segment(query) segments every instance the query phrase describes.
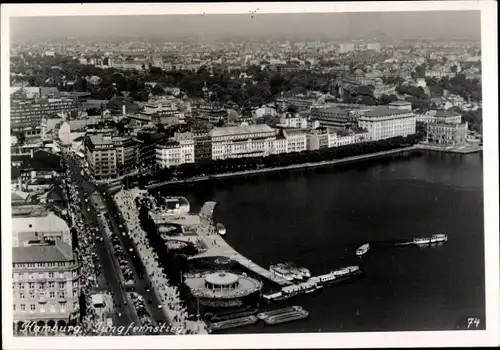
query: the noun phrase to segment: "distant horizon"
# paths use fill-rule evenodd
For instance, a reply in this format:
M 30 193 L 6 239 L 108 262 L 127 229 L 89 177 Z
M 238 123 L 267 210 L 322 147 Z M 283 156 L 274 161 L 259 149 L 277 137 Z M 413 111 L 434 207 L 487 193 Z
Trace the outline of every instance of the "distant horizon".
M 258 38 L 299 40 L 304 38 L 322 40 L 366 40 L 370 39 L 384 41 L 429 39 L 442 40 L 462 40 L 479 41 L 481 37 L 480 11 L 411 11 L 406 12 L 381 12 L 262 14 L 158 15 L 77 16 L 17 17 L 11 18 L 10 29 L 12 42 L 32 40 L 90 39 L 101 38 L 113 39 L 128 38 L 140 38 L 163 39 L 196 37 L 202 40 L 237 38 Z

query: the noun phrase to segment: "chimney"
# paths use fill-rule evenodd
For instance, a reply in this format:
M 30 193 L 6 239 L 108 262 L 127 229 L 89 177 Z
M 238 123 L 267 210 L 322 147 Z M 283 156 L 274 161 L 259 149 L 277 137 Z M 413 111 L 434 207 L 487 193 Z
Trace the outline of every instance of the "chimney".
M 122 106 L 122 113 L 125 117 L 126 113 L 126 106 L 124 103 Z

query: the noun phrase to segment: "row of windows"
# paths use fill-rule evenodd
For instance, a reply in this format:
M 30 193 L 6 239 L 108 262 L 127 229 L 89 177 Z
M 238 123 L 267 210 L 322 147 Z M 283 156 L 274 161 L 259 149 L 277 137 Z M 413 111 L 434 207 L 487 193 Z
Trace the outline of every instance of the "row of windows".
M 65 291 L 61 291 L 57 292 L 58 299 L 62 299 L 66 298 L 66 292 Z M 30 300 L 36 299 L 36 295 L 34 291 L 30 291 L 28 294 Z M 55 299 L 56 297 L 56 292 L 54 291 L 49 291 L 49 298 L 51 299 Z M 19 292 L 19 299 L 24 300 L 26 300 L 26 294 L 23 292 Z M 78 294 L 78 289 L 73 289 L 72 296 L 77 298 Z
M 69 267 L 74 265 L 74 263 L 70 262 L 61 262 L 53 263 L 55 262 L 51 262 L 49 263 L 23 263 L 13 264 L 14 269 L 15 268 L 28 268 L 39 267 L 37 268 L 44 267 Z
M 41 290 L 45 289 L 47 287 L 50 289 L 54 289 L 57 284 L 58 288 L 62 289 L 66 288 L 66 282 L 58 282 L 56 285 L 56 282 L 41 282 L 39 283 L 38 284 L 38 289 Z M 25 283 L 13 283 L 13 288 L 15 288 L 17 284 L 20 290 L 24 290 L 25 288 Z M 28 289 L 33 290 L 36 288 L 37 284 L 33 282 L 29 282 L 28 285 Z M 73 287 L 73 288 L 77 288 L 78 284 L 79 283 L 75 281 L 72 283 Z
M 38 311 L 41 312 L 65 312 L 67 308 L 66 305 L 62 304 L 58 306 L 52 304 L 47 307 L 43 305 L 38 305 Z M 37 305 L 35 304 L 29 304 L 29 312 L 33 312 L 37 311 Z M 26 304 L 20 304 L 19 307 L 19 311 L 23 312 L 26 311 Z M 14 313 L 16 310 L 16 306 L 14 303 L 13 308 Z M 76 307 L 78 302 L 74 302 L 74 307 Z

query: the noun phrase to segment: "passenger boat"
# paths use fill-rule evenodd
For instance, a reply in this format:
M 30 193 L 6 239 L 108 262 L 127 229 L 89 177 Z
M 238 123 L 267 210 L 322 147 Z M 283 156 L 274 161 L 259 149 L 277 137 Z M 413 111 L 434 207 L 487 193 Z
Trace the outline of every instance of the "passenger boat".
M 299 280 L 303 280 L 304 277 L 298 269 L 289 267 L 287 264 L 280 263 L 276 265 L 278 267 L 284 271 L 287 271 L 294 279 Z
M 361 246 L 356 250 L 356 254 L 357 256 L 361 256 L 365 254 L 369 251 L 370 247 L 369 243 L 367 243 Z
M 217 223 L 216 228 L 217 228 L 217 232 L 222 236 L 226 235 L 226 229 L 222 223 Z
M 293 269 L 295 270 L 305 278 L 309 278 L 311 277 L 311 273 L 310 272 L 307 268 L 294 266 L 296 265 L 291 262 L 286 262 L 285 264 L 288 268 Z
M 443 242 L 448 240 L 448 238 L 446 234 L 436 234 L 432 236 L 431 237 L 431 243 L 436 243 Z
M 292 281 L 294 280 L 294 276 L 287 271 L 288 270 L 283 269 L 276 265 L 271 265 L 270 267 L 270 271 L 276 275 L 283 278 L 288 281 Z
M 211 318 L 211 322 L 218 322 L 227 320 L 236 319 L 256 314 L 258 311 L 257 307 L 252 309 L 236 312 L 230 312 L 223 314 L 215 315 Z
M 420 238 L 415 238 L 413 241 L 414 244 L 421 245 L 437 243 L 447 241 L 448 239 L 447 235 L 445 234 L 435 234 L 430 237 Z
M 302 310 L 302 307 L 298 306 L 290 306 L 292 307 L 287 307 L 279 309 L 262 312 L 257 314 L 257 318 L 261 320 L 263 320 L 269 317 L 287 313 L 299 310 Z
M 309 312 L 303 309 L 301 310 L 293 311 L 286 313 L 268 317 L 264 319 L 264 322 L 269 325 L 282 323 L 289 322 L 309 317 Z
M 254 324 L 258 321 L 257 317 L 253 315 L 249 316 L 243 317 L 240 318 L 227 320 L 213 323 L 210 324 L 210 330 L 220 330 L 232 328 L 249 325 Z

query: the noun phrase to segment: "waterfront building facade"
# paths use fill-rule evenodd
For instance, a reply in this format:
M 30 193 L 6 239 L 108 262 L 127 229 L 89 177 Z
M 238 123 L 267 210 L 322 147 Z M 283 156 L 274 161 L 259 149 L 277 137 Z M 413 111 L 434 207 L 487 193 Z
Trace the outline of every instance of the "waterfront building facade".
M 359 127 L 368 131 L 368 139 L 371 141 L 375 141 L 400 136 L 404 137 L 416 133 L 416 118 L 414 114 L 404 110 L 394 109 L 386 107 L 378 107 L 363 113 L 358 118 L 358 125 Z
M 359 143 L 363 142 L 368 141 L 369 137 L 369 131 L 361 130 L 356 128 L 350 129 L 346 129 L 330 128 L 328 135 L 328 147 L 337 147 Z
M 307 150 L 307 140 L 306 133 L 304 129 L 283 129 L 283 135 L 286 140 L 286 147 L 287 153 L 296 152 L 301 152 Z
M 274 140 L 276 140 L 276 131 L 267 125 L 262 124 L 257 125 L 239 126 L 231 127 L 215 128 L 209 132 L 212 143 L 212 160 L 221 159 L 234 158 L 251 157 L 266 156 L 273 153 Z
M 176 166 L 187 163 L 193 163 L 195 160 L 195 146 L 194 141 L 192 137 L 181 137 L 177 136 L 177 140 L 173 139 L 164 142 L 156 146 L 156 162 L 159 167 L 163 168 L 167 168 L 172 166 Z
M 307 120 L 307 119 L 302 116 L 298 114 L 286 113 L 285 115 L 280 118 L 280 126 L 286 128 L 299 128 L 306 129 L 308 125 Z
M 324 127 L 320 127 L 310 131 L 307 134 L 307 150 L 315 150 L 322 149 L 330 147 L 329 144 L 329 133 L 328 129 Z
M 427 124 L 427 129 L 426 140 L 429 144 L 448 147 L 449 146 L 460 146 L 466 144 L 468 132 L 468 122 L 462 123 L 462 116 L 452 111 L 437 111 L 432 122 Z
M 56 242 L 38 241 L 26 246 L 12 248 L 13 308 L 14 334 L 26 334 L 25 325 L 29 322 L 33 322 L 40 326 L 47 326 L 52 327 L 57 326 L 62 327 L 77 319 L 79 310 L 80 279 L 80 267 L 70 245 L 63 242 Z

